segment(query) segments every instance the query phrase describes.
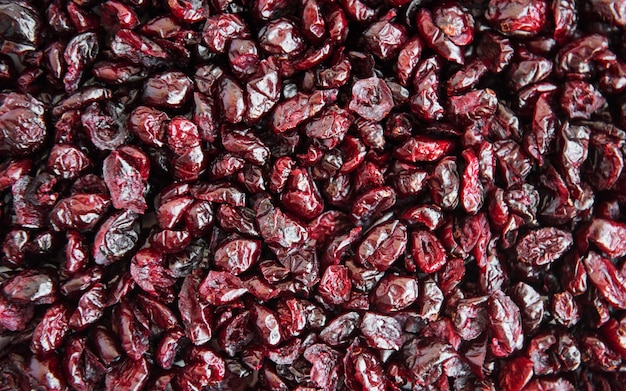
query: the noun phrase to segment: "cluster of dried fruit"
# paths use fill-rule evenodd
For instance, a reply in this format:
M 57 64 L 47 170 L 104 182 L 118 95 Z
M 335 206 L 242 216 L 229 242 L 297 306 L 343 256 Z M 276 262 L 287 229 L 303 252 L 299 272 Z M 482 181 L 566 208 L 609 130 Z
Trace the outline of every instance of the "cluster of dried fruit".
M 626 384 L 626 172 L 626 3 L 622 0 L 95 0 L 0 0 L 0 244 L 0 390 L 410 390 L 619 390 Z

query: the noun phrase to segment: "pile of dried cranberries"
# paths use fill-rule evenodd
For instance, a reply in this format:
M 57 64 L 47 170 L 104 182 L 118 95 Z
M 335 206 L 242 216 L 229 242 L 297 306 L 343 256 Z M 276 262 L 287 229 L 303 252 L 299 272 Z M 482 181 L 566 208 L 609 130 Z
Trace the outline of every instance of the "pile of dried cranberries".
M 35 0 L 0 1 L 0 390 L 150 391 L 235 390 L 555 390 L 623 390 L 626 379 L 626 2 L 621 0 Z

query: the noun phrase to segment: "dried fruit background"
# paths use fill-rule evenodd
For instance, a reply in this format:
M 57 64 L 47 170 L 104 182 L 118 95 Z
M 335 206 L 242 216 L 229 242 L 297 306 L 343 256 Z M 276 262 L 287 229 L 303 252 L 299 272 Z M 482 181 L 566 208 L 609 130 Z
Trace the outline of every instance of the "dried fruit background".
M 9 390 L 427 390 L 624 390 L 626 386 L 626 13 L 625 0 L 119 0 L 0 0 L 0 391 Z

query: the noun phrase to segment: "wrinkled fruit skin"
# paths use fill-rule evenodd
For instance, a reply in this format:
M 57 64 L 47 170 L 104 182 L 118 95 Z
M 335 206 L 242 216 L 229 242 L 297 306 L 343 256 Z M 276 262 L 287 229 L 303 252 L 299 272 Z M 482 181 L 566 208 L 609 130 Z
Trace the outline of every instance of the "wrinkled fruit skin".
M 626 0 L 0 0 L 0 391 L 211 391 L 215 390 L 374 391 L 523 391 L 624 390 L 626 375 Z

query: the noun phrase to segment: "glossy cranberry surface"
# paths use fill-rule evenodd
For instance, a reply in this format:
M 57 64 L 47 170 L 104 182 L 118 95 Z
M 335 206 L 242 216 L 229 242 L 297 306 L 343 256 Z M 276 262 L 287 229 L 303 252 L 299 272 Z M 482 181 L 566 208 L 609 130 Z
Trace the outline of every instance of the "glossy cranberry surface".
M 626 1 L 613 0 L 0 0 L 0 390 L 100 391 L 389 390 L 519 391 L 624 390 L 626 379 Z

